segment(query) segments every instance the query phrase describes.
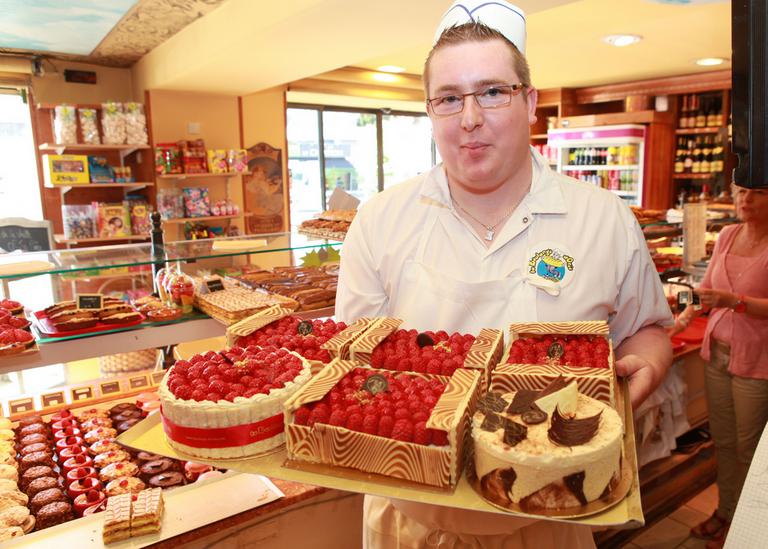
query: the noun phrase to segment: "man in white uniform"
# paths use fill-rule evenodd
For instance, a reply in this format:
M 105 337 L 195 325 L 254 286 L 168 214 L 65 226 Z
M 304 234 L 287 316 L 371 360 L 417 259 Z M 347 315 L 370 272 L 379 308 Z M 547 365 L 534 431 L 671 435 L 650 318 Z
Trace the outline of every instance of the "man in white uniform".
M 539 321 L 608 320 L 616 353 L 618 374 L 629 377 L 631 402 L 636 407 L 662 380 L 671 363 L 671 345 L 662 324 L 671 322 L 671 314 L 639 227 L 632 213 L 614 194 L 553 172 L 544 159 L 530 147 L 530 125 L 534 123 L 537 97 L 524 56 L 525 20 L 521 10 L 503 1 L 458 0 L 443 17 L 424 74 L 427 108 L 443 163 L 428 172 L 377 195 L 360 209 L 344 243 L 336 306 L 337 319 L 349 322 L 363 316 L 390 316 L 404 319 L 404 327 L 476 333 L 483 327 L 505 328 L 510 322 Z M 371 497 L 366 498 L 365 545 L 370 548 L 393 547 L 489 548 L 504 547 L 594 547 L 588 527 L 542 522 Z

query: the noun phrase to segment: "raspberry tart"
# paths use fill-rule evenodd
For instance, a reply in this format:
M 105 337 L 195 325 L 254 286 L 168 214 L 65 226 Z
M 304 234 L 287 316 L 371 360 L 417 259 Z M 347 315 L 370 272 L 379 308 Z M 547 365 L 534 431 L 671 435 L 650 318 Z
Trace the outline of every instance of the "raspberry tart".
M 286 404 L 286 442 L 288 457 L 292 459 L 355 469 L 441 487 L 455 486 L 463 466 L 464 433 L 468 425 L 469 410 L 477 395 L 480 373 L 465 369 L 457 369 L 451 377 L 362 368 L 354 361 L 335 360 L 322 370 Z
M 188 360 L 178 360 L 164 377 L 158 392 L 164 430 L 171 446 L 191 456 L 216 459 L 245 457 L 269 451 L 284 443 L 283 404 L 310 378 L 310 364 L 297 354 L 281 349 L 250 346 L 246 348 L 236 347 L 220 353 L 210 351 L 204 355 L 196 355 Z
M 9 328 L 0 332 L 0 355 L 16 354 L 24 351 L 32 347 L 35 343 L 34 336 L 29 332 L 25 330 L 17 328 Z
M 7 310 L 11 315 L 17 315 L 23 313 L 24 307 L 20 302 L 14 300 L 6 299 L 2 299 L 0 302 L 0 308 Z

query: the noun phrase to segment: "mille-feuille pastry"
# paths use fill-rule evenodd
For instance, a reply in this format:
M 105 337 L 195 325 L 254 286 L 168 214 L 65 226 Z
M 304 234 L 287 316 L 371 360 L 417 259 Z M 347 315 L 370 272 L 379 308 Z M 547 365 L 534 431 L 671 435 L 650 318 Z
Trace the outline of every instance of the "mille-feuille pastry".
M 128 493 L 108 497 L 106 509 L 104 513 L 104 518 L 102 536 L 104 544 L 107 544 L 130 538 L 130 525 L 132 501 L 132 495 Z
M 138 493 L 135 501 L 132 502 L 131 521 L 130 530 L 132 536 L 139 536 L 160 531 L 162 522 L 162 518 L 164 507 L 163 497 L 161 488 L 152 488 Z
M 332 306 L 335 302 L 335 292 L 321 289 L 315 289 L 311 290 L 306 290 L 298 292 L 291 297 L 300 303 L 300 310 L 306 310 L 317 309 Z

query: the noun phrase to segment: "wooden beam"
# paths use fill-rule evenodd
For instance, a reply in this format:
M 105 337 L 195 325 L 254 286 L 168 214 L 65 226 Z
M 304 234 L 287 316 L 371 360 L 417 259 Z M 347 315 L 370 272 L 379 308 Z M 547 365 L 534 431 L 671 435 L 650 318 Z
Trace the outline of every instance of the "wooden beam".
M 722 71 L 713 71 L 682 76 L 653 79 L 633 82 L 581 88 L 576 91 L 577 104 L 583 104 L 617 100 L 623 100 L 626 96 L 635 95 L 660 95 L 698 93 L 731 88 L 731 71 L 726 70 Z

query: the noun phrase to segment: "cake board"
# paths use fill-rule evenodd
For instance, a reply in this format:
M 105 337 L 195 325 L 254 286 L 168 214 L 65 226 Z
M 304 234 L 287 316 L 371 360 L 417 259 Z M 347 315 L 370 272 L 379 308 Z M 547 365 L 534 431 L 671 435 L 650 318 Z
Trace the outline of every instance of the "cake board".
M 624 405 L 618 411 L 625 421 L 624 458 L 631 473 L 631 483 L 627 495 L 613 506 L 585 517 L 573 518 L 533 515 L 502 510 L 483 500 L 472 487 L 466 474 L 462 475 L 455 489 L 451 492 L 390 478 L 382 479 L 376 475 L 324 466 L 302 463 L 287 463 L 285 447 L 274 453 L 258 457 L 239 460 L 209 460 L 188 456 L 172 448 L 166 440 L 158 413 L 153 414 L 119 436 L 117 441 L 129 447 L 182 460 L 191 460 L 241 472 L 265 475 L 269 477 L 340 490 L 463 509 L 503 514 L 544 520 L 620 528 L 637 528 L 644 524 L 640 495 L 633 423 L 626 382 L 622 380 L 618 385 L 622 398 L 616 400 Z

